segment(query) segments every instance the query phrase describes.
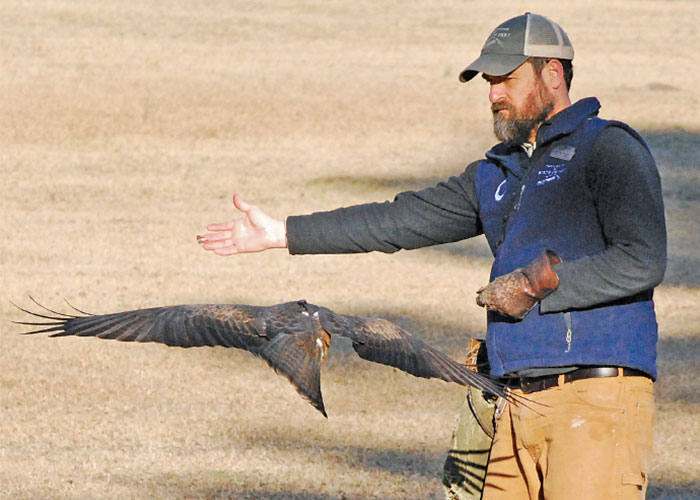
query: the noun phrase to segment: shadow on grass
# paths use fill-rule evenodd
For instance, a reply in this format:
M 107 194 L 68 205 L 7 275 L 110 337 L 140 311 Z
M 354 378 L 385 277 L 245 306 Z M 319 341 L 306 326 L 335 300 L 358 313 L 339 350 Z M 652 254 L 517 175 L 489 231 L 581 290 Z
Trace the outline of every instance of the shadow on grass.
M 392 474 L 391 485 L 378 485 L 382 490 L 394 489 L 397 493 L 377 495 L 362 493 L 372 487 L 358 482 L 356 486 L 333 483 L 332 477 L 318 471 L 322 479 L 318 484 L 295 487 L 294 477 L 278 478 L 273 471 L 252 470 L 243 472 L 215 471 L 186 471 L 162 475 L 153 479 L 159 490 L 168 492 L 167 498 L 190 500 L 260 499 L 279 500 L 367 500 L 379 498 L 386 500 L 442 500 L 439 470 L 419 475 L 416 471 L 427 464 L 433 468 L 442 466 L 443 456 L 409 452 L 402 452 L 391 450 L 375 450 L 335 445 L 329 443 L 325 446 L 303 440 L 283 442 L 285 436 L 281 434 L 274 439 L 280 439 L 279 447 L 292 446 L 317 450 L 335 457 L 344 452 L 349 468 L 371 471 L 378 469 Z M 407 491 L 406 483 L 416 484 L 417 478 L 427 485 L 418 491 Z M 117 480 L 127 483 L 131 482 L 133 478 L 123 477 Z
M 304 493 L 289 491 L 247 490 L 227 489 L 221 489 L 194 495 L 187 495 L 180 497 L 175 497 L 184 500 L 376 500 L 377 497 L 372 497 L 351 495 L 347 495 L 341 492 L 334 494 Z M 383 500 L 399 500 L 399 497 L 387 497 L 382 497 Z M 430 499 L 437 498 L 431 495 Z M 406 497 L 400 497 L 402 499 Z
M 700 358 L 700 337 L 674 337 L 660 339 L 658 347 L 659 358 L 658 356 L 659 378 L 655 385 L 655 395 L 658 402 L 672 402 L 693 405 L 700 405 L 700 381 L 697 377 L 697 363 Z
M 328 176 L 318 177 L 307 182 L 307 186 L 312 187 L 332 187 L 341 188 L 344 190 L 355 190 L 370 195 L 382 193 L 389 197 L 402 191 L 417 190 L 433 185 L 445 179 L 435 176 L 416 177 L 412 176 L 403 177 L 397 176 L 364 176 Z
M 394 448 L 382 448 L 372 447 L 372 443 L 368 442 L 366 446 L 339 444 L 332 435 L 325 439 L 317 435 L 307 439 L 299 434 L 291 435 L 282 431 L 275 432 L 271 430 L 266 437 L 275 443 L 276 448 L 304 450 L 313 450 L 326 458 L 328 462 L 338 461 L 343 467 L 351 469 L 359 469 L 370 472 L 387 472 L 397 477 L 395 481 L 400 482 L 402 478 L 414 480 L 418 478 L 439 484 L 443 466 L 447 453 L 447 443 L 445 443 L 445 452 L 429 452 L 417 450 Z
M 257 499 L 274 500 L 377 500 L 375 496 L 360 495 L 338 491 L 331 493 L 308 492 L 276 490 L 257 487 L 250 487 L 228 484 L 226 480 L 222 480 L 220 484 L 211 481 L 205 486 L 201 486 L 190 491 L 178 494 L 179 486 L 172 487 L 173 498 L 185 500 L 253 500 Z M 665 483 L 664 481 L 652 481 L 647 496 L 647 500 L 700 500 L 700 481 L 694 481 L 681 485 Z M 410 498 L 414 500 L 436 500 L 443 497 L 430 494 L 426 496 L 405 497 L 407 496 L 393 497 L 382 496 L 382 500 L 396 500 Z M 332 491 L 334 487 L 328 484 L 327 488 Z M 182 490 L 189 489 L 183 485 Z
M 668 266 L 664 285 L 696 287 L 700 286 L 700 233 L 697 222 L 700 217 L 700 133 L 677 129 L 645 130 L 640 132 L 648 143 L 657 161 L 662 181 L 668 228 Z
M 647 493 L 647 500 L 700 500 L 700 480 L 692 481 L 681 485 L 668 483 L 663 480 L 655 481 L 653 477 Z

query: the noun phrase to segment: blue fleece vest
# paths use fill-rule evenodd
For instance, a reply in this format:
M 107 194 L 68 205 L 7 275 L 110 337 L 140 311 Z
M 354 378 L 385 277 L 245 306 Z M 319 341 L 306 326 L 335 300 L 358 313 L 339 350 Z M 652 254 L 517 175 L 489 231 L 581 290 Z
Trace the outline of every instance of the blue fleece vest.
M 551 122 L 541 128 L 536 149 L 531 160 L 521 147 L 508 148 L 501 144 L 495 146 L 477 168 L 476 183 L 480 216 L 485 234 L 495 258 L 490 279 L 506 274 L 534 260 L 545 249 L 553 249 L 565 262 L 603 251 L 605 245 L 592 194 L 586 181 L 586 163 L 591 154 L 590 149 L 600 131 L 609 126 L 622 126 L 643 144 L 641 137 L 626 125 L 597 118 L 599 103 L 594 97 L 580 101 L 561 112 Z M 521 321 L 515 321 L 489 311 L 486 341 L 492 374 L 502 375 L 528 368 L 580 365 L 607 365 L 637 368 L 656 378 L 656 356 L 657 326 L 651 290 L 628 298 L 581 310 L 542 314 L 538 306 Z

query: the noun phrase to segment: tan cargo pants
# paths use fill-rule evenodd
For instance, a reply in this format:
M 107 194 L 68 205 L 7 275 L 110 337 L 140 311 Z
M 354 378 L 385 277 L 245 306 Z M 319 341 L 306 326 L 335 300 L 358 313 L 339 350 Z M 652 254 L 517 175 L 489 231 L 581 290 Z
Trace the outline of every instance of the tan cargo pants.
M 523 395 L 539 404 L 529 404 L 534 410 L 509 404 L 496 422 L 496 432 L 489 462 L 482 500 L 526 500 L 645 499 L 652 444 L 652 425 L 654 408 L 652 380 L 642 377 L 615 377 L 584 379 L 564 384 L 561 375 L 558 386 L 541 391 L 524 394 L 517 389 L 514 393 Z

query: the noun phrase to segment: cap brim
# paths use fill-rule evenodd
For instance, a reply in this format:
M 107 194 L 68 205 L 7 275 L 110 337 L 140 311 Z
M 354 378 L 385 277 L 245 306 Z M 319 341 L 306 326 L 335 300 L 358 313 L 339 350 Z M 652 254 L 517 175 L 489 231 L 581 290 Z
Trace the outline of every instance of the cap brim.
M 529 57 L 522 55 L 492 54 L 483 54 L 459 74 L 459 81 L 466 82 L 472 79 L 480 72 L 494 76 L 501 76 L 510 73 L 524 63 Z

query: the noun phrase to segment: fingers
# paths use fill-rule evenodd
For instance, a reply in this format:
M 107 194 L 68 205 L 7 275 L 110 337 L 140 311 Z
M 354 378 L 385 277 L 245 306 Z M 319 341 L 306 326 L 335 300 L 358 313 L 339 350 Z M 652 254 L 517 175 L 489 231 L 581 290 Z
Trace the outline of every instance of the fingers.
M 226 223 L 207 225 L 208 230 L 216 232 L 196 236 L 198 244 L 206 246 L 207 243 L 223 241 L 232 238 L 234 222 Z
M 198 237 L 198 241 L 202 246 L 204 250 L 212 251 L 219 255 L 230 255 L 238 252 L 238 250 L 233 242 L 229 233 L 228 238 L 220 234 L 215 234 L 211 239 L 204 239 L 204 237 Z M 204 236 L 210 236 L 209 234 Z
M 235 207 L 239 210 L 246 213 L 250 212 L 253 207 L 254 206 L 244 201 L 241 195 L 236 192 L 233 197 L 233 202 Z
M 218 241 L 231 238 L 231 230 L 233 230 L 238 220 L 228 221 L 228 222 L 210 224 L 206 227 L 208 231 L 217 232 L 203 235 L 197 235 L 197 243 L 204 244 L 208 242 Z M 237 193 L 233 196 L 233 203 L 237 209 L 247 214 L 254 206 L 248 203 Z
M 202 235 L 198 235 L 196 236 L 198 244 L 204 244 L 209 242 L 218 241 L 232 238 L 232 231 L 237 221 L 230 221 L 228 222 L 211 224 L 207 226 L 207 231 L 216 231 Z
M 233 227 L 236 221 L 231 221 L 227 222 L 221 223 L 216 223 L 208 225 L 207 228 L 208 231 L 224 231 L 231 230 Z
M 215 251 L 213 252 L 218 255 L 225 256 L 231 255 L 239 253 L 237 249 L 233 246 L 230 246 L 221 248 L 213 250 Z
M 214 233 L 210 233 L 203 235 L 197 235 L 197 239 L 198 243 L 203 244 L 222 241 L 226 240 L 230 240 L 232 237 L 232 231 L 225 230 L 227 231 L 222 231 Z
M 483 292 L 486 290 L 487 286 L 482 286 L 477 290 L 476 294 L 476 304 L 481 307 L 486 307 L 486 302 L 485 302 L 483 297 L 482 296 Z

